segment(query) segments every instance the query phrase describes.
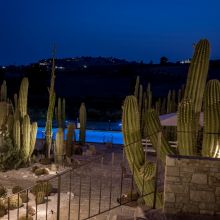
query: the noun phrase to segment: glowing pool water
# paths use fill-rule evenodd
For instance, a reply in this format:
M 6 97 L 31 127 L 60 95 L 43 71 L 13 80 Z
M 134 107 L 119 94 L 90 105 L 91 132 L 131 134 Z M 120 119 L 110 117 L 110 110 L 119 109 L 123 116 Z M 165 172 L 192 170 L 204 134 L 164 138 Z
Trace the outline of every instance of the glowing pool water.
M 86 130 L 86 142 L 100 143 L 104 143 L 109 142 L 115 144 L 123 144 L 123 139 L 122 132 L 118 131 L 112 131 L 94 130 Z M 45 137 L 45 128 L 41 127 L 38 128 L 37 137 L 39 139 L 44 139 Z M 76 129 L 75 131 L 76 137 L 76 141 L 80 140 L 79 139 L 79 129 Z M 53 128 L 53 140 L 55 137 L 55 133 L 56 135 L 57 128 Z M 65 137 L 66 135 L 67 130 L 65 128 Z

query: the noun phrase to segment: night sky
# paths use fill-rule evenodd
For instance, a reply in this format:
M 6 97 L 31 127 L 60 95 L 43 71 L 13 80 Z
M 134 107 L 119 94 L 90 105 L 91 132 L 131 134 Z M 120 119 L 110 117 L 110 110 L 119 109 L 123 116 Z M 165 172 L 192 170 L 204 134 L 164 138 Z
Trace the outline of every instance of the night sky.
M 0 65 L 17 64 L 15 65 L 25 64 L 38 61 L 39 59 L 51 57 L 51 47 L 55 42 L 57 49 L 57 58 L 80 56 L 112 56 L 129 60 L 141 61 L 142 60 L 147 63 L 151 60 L 158 63 L 161 56 L 167 56 L 170 61 L 175 61 L 191 57 L 192 53 L 192 45 L 201 38 L 209 38 L 212 48 L 212 58 L 216 59 L 220 57 L 220 0 L 1 0 L 0 11 Z

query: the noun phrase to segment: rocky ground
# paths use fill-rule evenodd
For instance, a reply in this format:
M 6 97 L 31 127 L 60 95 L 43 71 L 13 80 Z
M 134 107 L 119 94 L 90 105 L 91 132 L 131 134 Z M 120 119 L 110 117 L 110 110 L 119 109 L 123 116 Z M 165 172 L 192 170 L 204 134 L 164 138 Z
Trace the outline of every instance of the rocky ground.
M 0 172 L 0 184 L 8 188 L 8 195 L 10 195 L 13 186 L 19 185 L 25 188 L 32 186 L 39 180 L 51 177 L 50 182 L 55 190 L 46 198 L 46 202 L 37 206 L 36 207 L 35 198 L 32 193 L 28 189 L 29 202 L 24 204 L 21 208 L 9 211 L 9 215 L 10 219 L 16 219 L 26 213 L 27 205 L 32 207 L 35 213 L 34 219 L 46 219 L 46 213 L 48 220 L 56 219 L 57 213 L 57 205 L 58 195 L 57 191 L 59 182 L 55 172 L 63 172 L 71 166 L 75 171 L 71 174 L 68 172 L 62 176 L 60 184 L 61 193 L 60 196 L 60 219 L 68 219 L 69 214 L 71 219 L 85 219 L 92 215 L 94 219 L 104 220 L 117 219 L 148 219 L 153 220 L 178 219 L 193 219 L 206 220 L 215 219 L 214 217 L 206 216 L 169 216 L 165 216 L 161 209 L 152 210 L 141 204 L 141 199 L 119 207 L 119 203 L 118 198 L 123 195 L 123 202 L 129 201 L 126 197 L 132 190 L 134 198 L 136 190 L 134 185 L 132 188 L 132 176 L 128 168 L 123 155 L 122 146 L 114 146 L 101 144 L 91 145 L 88 151 L 85 146 L 83 156 L 75 155 L 72 159 L 72 165 L 70 160 L 64 165 L 58 167 L 53 164 L 47 165 L 43 165 L 39 163 L 35 164 L 28 168 L 22 168 L 18 170 L 13 170 L 5 172 Z M 40 176 L 36 176 L 32 171 L 32 167 L 37 165 L 48 169 L 49 174 Z M 163 172 L 160 172 L 160 180 L 159 185 L 163 185 Z M 148 155 L 149 160 L 155 160 L 155 155 Z M 8 219 L 8 214 L 0 219 L 4 220 Z M 120 180 L 123 173 L 123 181 Z M 70 212 L 68 212 L 68 207 L 70 207 Z M 96 215 L 100 212 L 104 214 Z M 107 211 L 110 207 L 111 211 Z

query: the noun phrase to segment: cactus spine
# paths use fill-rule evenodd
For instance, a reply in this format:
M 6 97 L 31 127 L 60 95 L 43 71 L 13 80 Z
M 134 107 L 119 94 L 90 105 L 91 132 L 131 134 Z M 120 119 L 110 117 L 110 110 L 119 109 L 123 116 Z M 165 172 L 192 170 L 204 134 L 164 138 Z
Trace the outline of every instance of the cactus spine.
M 86 123 L 87 117 L 86 108 L 84 103 L 81 103 L 80 109 L 79 112 L 80 129 L 80 132 L 79 141 L 82 145 L 83 144 L 85 143 L 86 135 Z

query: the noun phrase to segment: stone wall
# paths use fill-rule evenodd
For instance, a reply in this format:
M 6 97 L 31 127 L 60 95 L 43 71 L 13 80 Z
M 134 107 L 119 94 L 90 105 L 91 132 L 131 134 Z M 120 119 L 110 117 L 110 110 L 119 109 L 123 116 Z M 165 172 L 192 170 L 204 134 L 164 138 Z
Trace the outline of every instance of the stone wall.
M 166 161 L 165 175 L 164 198 L 164 212 L 171 214 L 184 213 L 199 214 L 220 215 L 220 159 L 206 158 L 201 157 L 171 156 L 167 156 Z

